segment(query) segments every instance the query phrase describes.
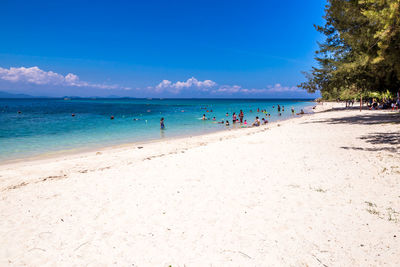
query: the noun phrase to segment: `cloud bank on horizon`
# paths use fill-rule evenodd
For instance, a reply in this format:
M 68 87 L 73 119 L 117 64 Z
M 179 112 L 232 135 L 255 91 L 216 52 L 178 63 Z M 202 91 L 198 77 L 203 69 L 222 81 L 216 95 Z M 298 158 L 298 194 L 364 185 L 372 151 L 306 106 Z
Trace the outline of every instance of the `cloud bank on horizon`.
M 108 85 L 104 84 L 90 83 L 85 81 L 81 81 L 77 75 L 70 73 L 64 76 L 61 74 L 51 71 L 46 71 L 42 70 L 36 66 L 28 68 L 24 67 L 17 67 L 19 68 L 11 67 L 8 69 L 0 67 L 0 79 L 11 82 L 16 83 L 25 83 L 39 85 L 54 85 L 59 86 L 82 87 L 88 87 L 102 89 L 123 89 L 128 90 L 132 88 L 127 87 L 121 87 L 117 85 Z
M 45 71 L 36 66 L 32 67 L 10 67 L 9 69 L 0 67 L 0 81 L 4 82 L 0 84 L 0 91 L 6 91 L 10 93 L 23 93 L 35 95 L 52 96 L 74 95 L 79 96 L 107 96 L 111 94 L 118 96 L 145 97 L 163 97 L 167 96 L 174 97 L 187 96 L 191 94 L 196 97 L 249 97 L 253 96 L 262 97 L 272 97 L 287 93 L 291 94 L 291 97 L 298 95 L 300 97 L 314 97 L 314 95 L 309 95 L 303 90 L 295 86 L 282 86 L 281 84 L 269 85 L 264 88 L 245 88 L 239 85 L 220 85 L 216 82 L 211 80 L 200 81 L 193 76 L 185 81 L 178 81 L 174 82 L 165 79 L 155 86 L 148 86 L 145 88 L 133 88 L 112 84 L 94 83 L 81 80 L 76 74 L 70 73 L 64 75 L 51 71 Z M 1 88 L 10 84 L 14 85 L 12 90 L 5 90 Z M 26 89 L 26 85 L 33 85 L 33 88 Z

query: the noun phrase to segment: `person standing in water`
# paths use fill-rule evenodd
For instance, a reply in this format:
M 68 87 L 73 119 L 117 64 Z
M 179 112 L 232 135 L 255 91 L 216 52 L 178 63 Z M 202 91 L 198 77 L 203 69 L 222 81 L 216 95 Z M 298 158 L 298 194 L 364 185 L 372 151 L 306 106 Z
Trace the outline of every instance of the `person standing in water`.
M 165 129 L 164 119 L 163 116 L 160 120 L 160 129 L 163 130 Z
M 233 125 L 234 124 L 235 124 L 237 120 L 236 114 L 234 111 L 232 118 Z
M 240 123 L 243 123 L 244 114 L 242 110 L 240 110 L 239 117 Z

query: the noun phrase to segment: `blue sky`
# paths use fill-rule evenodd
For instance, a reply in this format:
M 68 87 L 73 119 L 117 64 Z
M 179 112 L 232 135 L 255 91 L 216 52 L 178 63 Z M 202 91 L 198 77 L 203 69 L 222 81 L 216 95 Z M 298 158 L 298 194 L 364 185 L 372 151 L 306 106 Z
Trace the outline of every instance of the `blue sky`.
M 4 0 L 0 3 L 0 91 L 51 96 L 75 95 L 84 96 L 104 96 L 113 95 L 139 97 L 316 97 L 294 87 L 305 79 L 300 72 L 309 69 L 314 62 L 314 52 L 321 37 L 314 29 L 313 24 L 321 24 L 325 2 L 320 0 L 296 1 L 157 1 L 153 0 L 141 1 L 34 1 Z

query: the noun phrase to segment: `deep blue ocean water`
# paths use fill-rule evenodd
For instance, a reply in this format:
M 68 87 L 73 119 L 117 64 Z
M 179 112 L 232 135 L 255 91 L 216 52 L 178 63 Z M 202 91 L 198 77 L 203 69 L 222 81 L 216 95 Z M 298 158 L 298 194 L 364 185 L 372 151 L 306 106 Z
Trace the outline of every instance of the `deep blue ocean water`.
M 215 117 L 216 121 L 229 120 L 232 128 L 232 112 L 238 113 L 242 109 L 249 124 L 253 122 L 256 116 L 262 118 L 266 115 L 256 110 L 266 109 L 271 115 L 269 122 L 291 117 L 291 106 L 298 112 L 314 103 L 304 100 L 262 99 L 133 99 L 0 99 L 0 161 L 27 157 L 64 150 L 92 148 L 138 141 L 143 141 L 195 134 L 199 134 L 226 129 L 226 126 L 214 122 L 211 118 Z M 160 130 L 160 117 L 165 117 L 166 130 Z M 277 109 L 278 104 L 285 107 L 285 111 L 279 116 Z M 204 113 L 210 120 L 200 120 Z M 114 115 L 113 121 L 109 118 Z

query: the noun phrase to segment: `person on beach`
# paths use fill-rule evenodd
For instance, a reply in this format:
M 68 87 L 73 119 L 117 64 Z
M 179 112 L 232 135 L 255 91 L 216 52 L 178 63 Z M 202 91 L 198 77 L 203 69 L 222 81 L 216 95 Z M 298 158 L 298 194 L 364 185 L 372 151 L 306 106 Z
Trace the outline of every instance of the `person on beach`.
M 160 120 L 160 129 L 163 130 L 165 129 L 164 119 L 163 116 Z
M 204 113 L 202 119 L 203 120 L 207 120 L 206 116 L 205 115 Z
M 244 114 L 242 110 L 240 110 L 239 117 L 240 123 L 243 123 Z
M 278 112 L 280 112 L 281 108 L 279 104 L 277 107 Z
M 228 120 L 227 119 L 225 125 L 228 126 L 230 125 Z
M 282 106 L 282 112 L 284 112 L 284 106 Z
M 237 117 L 235 112 L 234 111 L 232 118 L 233 124 L 235 124 L 237 120 Z
M 293 107 L 291 107 L 292 116 L 293 114 L 294 116 L 295 111 Z
M 256 126 L 256 127 L 260 126 L 260 121 L 258 116 L 257 116 L 253 124 L 252 125 L 252 126 Z
M 244 120 L 244 125 L 248 126 L 247 125 L 247 120 Z

